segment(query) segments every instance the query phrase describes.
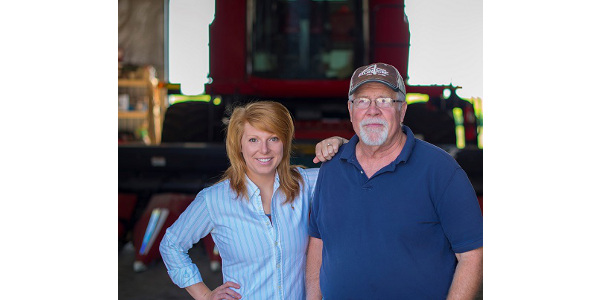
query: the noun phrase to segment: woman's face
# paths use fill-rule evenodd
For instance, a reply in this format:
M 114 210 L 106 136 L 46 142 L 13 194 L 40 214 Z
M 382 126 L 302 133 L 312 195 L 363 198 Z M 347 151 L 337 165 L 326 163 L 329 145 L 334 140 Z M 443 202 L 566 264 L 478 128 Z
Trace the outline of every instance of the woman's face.
M 275 176 L 277 166 L 280 164 L 283 156 L 283 143 L 277 136 L 272 133 L 259 130 L 247 123 L 245 123 L 241 144 L 241 151 L 247 166 L 247 174 L 250 179 L 254 178 Z

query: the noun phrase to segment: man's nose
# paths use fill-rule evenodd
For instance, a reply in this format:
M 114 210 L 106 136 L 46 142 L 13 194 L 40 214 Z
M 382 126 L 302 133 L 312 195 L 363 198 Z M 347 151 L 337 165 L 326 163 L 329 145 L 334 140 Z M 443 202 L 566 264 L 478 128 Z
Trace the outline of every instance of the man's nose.
M 367 114 L 372 115 L 376 115 L 380 113 L 381 112 L 379 108 L 380 107 L 377 107 L 376 103 L 377 102 L 372 100 L 369 104 L 368 108 L 367 109 Z

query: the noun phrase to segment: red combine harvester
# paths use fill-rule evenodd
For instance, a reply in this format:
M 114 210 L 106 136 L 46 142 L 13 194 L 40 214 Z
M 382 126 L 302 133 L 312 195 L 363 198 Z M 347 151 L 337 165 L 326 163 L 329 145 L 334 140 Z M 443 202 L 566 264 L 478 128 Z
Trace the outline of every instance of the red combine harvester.
M 256 100 L 276 100 L 286 105 L 295 119 L 297 153 L 300 157 L 312 155 L 315 142 L 333 135 L 349 138 L 353 135 L 346 104 L 350 78 L 354 69 L 365 64 L 383 62 L 394 65 L 406 81 L 408 74 L 410 36 L 409 25 L 403 0 L 249 0 L 245 1 L 227 0 L 216 0 L 215 18 L 210 27 L 210 83 L 205 85 L 206 93 L 211 96 L 211 103 L 202 108 L 208 118 L 202 125 L 205 136 L 198 138 L 203 141 L 222 142 L 224 138 L 221 118 L 233 104 Z M 478 194 L 482 200 L 482 150 L 478 145 L 478 132 L 483 121 L 477 118 L 473 104 L 457 96 L 456 87 L 449 85 L 406 86 L 409 107 L 405 122 L 417 136 L 450 152 L 468 173 Z
M 143 235 L 150 236 L 148 222 L 152 214 L 148 200 L 157 194 L 173 193 L 173 199 L 191 200 L 174 193 L 195 194 L 205 187 L 215 182 L 228 165 L 225 151 L 222 119 L 234 105 L 255 100 L 272 100 L 282 102 L 293 115 L 296 127 L 294 163 L 313 166 L 314 144 L 321 139 L 335 135 L 349 138 L 354 134 L 347 109 L 347 96 L 350 78 L 354 69 L 370 63 L 383 62 L 394 65 L 407 80 L 410 34 L 402 0 L 216 0 L 215 18 L 210 27 L 210 82 L 204 87 L 209 98 L 204 101 L 183 101 L 172 104 L 165 114 L 161 146 L 119 146 L 119 192 L 137 194 L 139 204 L 149 206 L 138 224 L 136 248 L 143 248 L 146 253 L 157 253 L 147 247 L 157 247 L 164 230 L 181 209 L 171 211 L 169 220 L 153 230 L 159 232 L 153 245 L 143 244 Z M 452 154 L 469 176 L 482 205 L 483 194 L 482 181 L 482 150 L 478 146 L 478 126 L 482 122 L 476 118 L 472 104 L 456 95 L 454 86 L 446 85 L 413 86 L 406 84 L 408 108 L 405 122 L 418 137 L 438 146 Z M 139 257 L 145 263 L 152 259 Z
M 246 1 L 216 0 L 215 18 L 210 27 L 210 77 L 213 81 L 206 85 L 206 93 L 217 99 L 223 108 L 230 104 L 258 99 L 269 99 L 283 102 L 292 112 L 296 121 L 296 140 L 317 140 L 336 134 L 348 137 L 353 134 L 348 118 L 346 103 L 349 80 L 355 68 L 372 62 L 383 62 L 394 65 L 404 78 L 408 78 L 408 63 L 410 40 L 409 27 L 402 0 L 334 1 L 314 1 L 250 0 Z M 457 106 L 468 109 L 464 112 L 470 121 L 465 124 L 466 144 L 476 144 L 477 135 L 472 106 L 464 103 L 454 94 L 451 100 L 444 99 L 444 90 L 455 91 L 452 86 L 407 86 L 407 93 L 420 99 L 429 99 L 426 111 L 450 111 Z M 451 114 L 441 121 L 451 125 L 445 129 L 447 137 L 429 133 L 418 120 L 407 120 L 408 125 L 425 139 L 435 144 L 456 145 L 455 124 Z M 208 126 L 215 126 L 218 131 L 222 128 L 221 122 L 211 122 Z M 430 122 L 434 122 L 441 116 L 432 116 Z M 223 137 L 215 134 L 216 141 L 221 141 Z

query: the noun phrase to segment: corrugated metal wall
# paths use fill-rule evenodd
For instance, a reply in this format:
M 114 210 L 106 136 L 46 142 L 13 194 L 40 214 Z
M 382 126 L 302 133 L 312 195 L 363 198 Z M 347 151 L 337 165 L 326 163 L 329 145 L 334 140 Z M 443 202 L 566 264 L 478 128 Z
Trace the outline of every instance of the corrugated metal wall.
M 157 71 L 157 75 L 160 80 L 164 80 L 164 12 L 164 1 L 158 0 L 118 0 L 118 45 L 123 51 L 123 63 L 127 64 L 144 65 L 151 65 L 155 67 Z

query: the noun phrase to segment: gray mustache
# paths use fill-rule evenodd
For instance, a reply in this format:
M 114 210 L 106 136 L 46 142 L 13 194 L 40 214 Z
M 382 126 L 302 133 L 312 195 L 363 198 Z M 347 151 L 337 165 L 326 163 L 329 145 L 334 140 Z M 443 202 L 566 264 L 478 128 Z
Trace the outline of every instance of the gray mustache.
M 385 128 L 389 127 L 387 121 L 382 119 L 376 118 L 372 118 L 370 119 L 365 119 L 360 122 L 360 125 L 361 127 L 369 124 L 377 124 L 384 125 Z

